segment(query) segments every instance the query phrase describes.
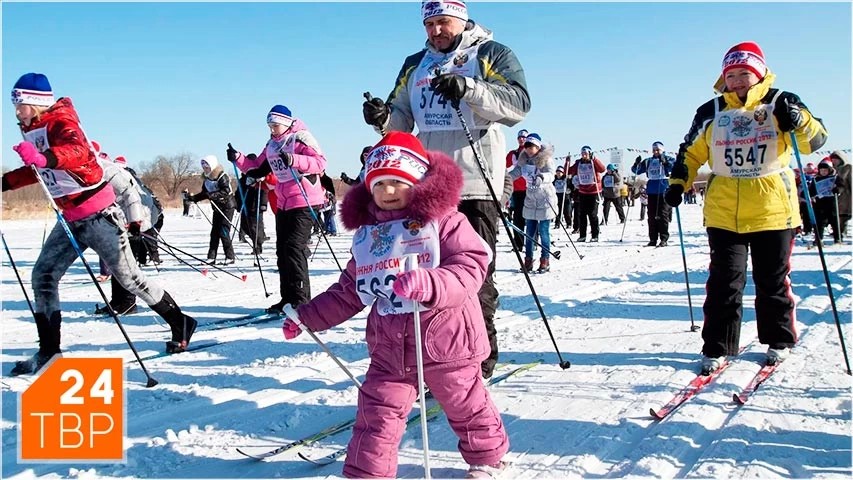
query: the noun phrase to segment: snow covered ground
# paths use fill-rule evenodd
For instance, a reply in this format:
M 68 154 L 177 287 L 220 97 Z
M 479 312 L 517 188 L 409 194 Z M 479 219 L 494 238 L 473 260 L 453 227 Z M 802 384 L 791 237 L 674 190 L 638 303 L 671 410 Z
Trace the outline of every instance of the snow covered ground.
M 757 344 L 752 283 L 747 286 L 742 341 L 747 351 L 711 385 L 662 422 L 651 420 L 648 408 L 661 406 L 696 374 L 701 343 L 700 332 L 692 332 L 675 218 L 669 248 L 646 248 L 646 227 L 634 208 L 622 243 L 619 223 L 602 227 L 601 244 L 576 244 L 584 258 L 580 261 L 562 231 L 551 233 L 562 253 L 549 274 L 531 276 L 562 357 L 573 364 L 564 371 L 504 234 L 500 235 L 497 281 L 501 294 L 497 322 L 502 361 L 524 363 L 542 359 L 542 364 L 491 388 L 510 435 L 513 464 L 506 478 L 624 477 L 685 478 L 851 478 L 851 377 L 847 376 L 817 251 L 796 246 L 791 281 L 799 300 L 797 318 L 801 339 L 793 354 L 744 406 L 736 406 L 731 399 L 757 371 L 765 347 Z M 349 430 L 310 446 L 260 462 L 242 457 L 235 448 L 259 453 L 355 416 L 356 388 L 307 334 L 285 343 L 278 322 L 196 333 L 193 342 L 215 339 L 227 342 L 212 348 L 145 362 L 160 385 L 146 390 L 142 372 L 134 363 L 127 366 L 127 464 L 17 464 L 17 395 L 31 383 L 32 378 L 2 378 L 2 477 L 277 478 L 339 477 L 342 462 L 319 468 L 298 458 L 298 450 L 320 457 L 347 443 Z M 268 299 L 245 243 L 236 248 L 241 261 L 230 271 L 249 275 L 246 283 L 224 274 L 203 276 L 164 253 L 159 272 L 148 266 L 146 272 L 164 285 L 184 309 L 204 323 L 253 312 L 278 300 L 278 285 L 272 240 L 263 261 Z M 67 356 L 132 356 L 113 320 L 90 315 L 100 298 L 79 261 L 62 280 L 63 346 Z M 4 254 L 2 276 L 2 373 L 36 348 L 35 329 L 20 289 Z M 695 321 L 701 325 L 708 253 L 699 204 L 681 206 Z M 369 362 L 364 342 L 365 312 L 340 327 L 318 335 L 357 374 L 363 374 Z M 851 341 L 851 253 L 849 245 L 826 248 L 826 261 L 849 349 Z M 40 247 L 44 221 L 4 221 L 2 228 L 29 289 L 29 274 Z M 440 417 L 428 425 L 434 477 L 463 477 L 465 467 L 447 423 Z M 204 219 L 184 218 L 168 211 L 163 234 L 172 245 L 204 258 L 210 228 Z M 122 319 L 141 354 L 160 351 L 168 335 L 149 309 Z M 399 476 L 412 478 L 423 476 L 420 426 L 408 430 L 401 445 Z M 320 245 L 311 263 L 312 293 L 319 293 L 335 280 L 339 272 L 326 246 Z M 349 234 L 329 239 L 341 263 L 348 259 Z M 268 234 L 274 237 L 272 216 L 267 215 Z M 96 269 L 97 256 L 86 255 Z

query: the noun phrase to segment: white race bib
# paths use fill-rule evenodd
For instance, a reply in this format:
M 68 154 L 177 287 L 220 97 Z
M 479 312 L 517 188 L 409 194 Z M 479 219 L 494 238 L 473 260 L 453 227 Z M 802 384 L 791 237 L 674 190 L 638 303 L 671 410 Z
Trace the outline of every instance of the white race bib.
M 834 188 L 836 176 L 831 176 L 819 180 L 815 180 L 816 196 L 820 198 L 833 197 L 832 189 Z
M 432 221 L 424 225 L 417 221 L 407 219 L 360 227 L 354 235 L 352 251 L 356 264 L 356 289 L 361 300 L 366 307 L 376 301 L 377 313 L 382 315 L 410 313 L 414 311 L 412 301 L 397 297 L 392 288 L 404 265 L 406 255 L 418 254 L 418 268 L 436 268 L 440 262 L 440 247 L 437 224 Z
M 661 161 L 657 158 L 653 157 L 648 160 L 648 165 L 647 169 L 646 174 L 649 180 L 660 180 L 665 178 L 665 173 Z
M 273 173 L 279 182 L 285 182 L 290 181 L 293 177 L 291 172 L 291 168 L 287 167 L 280 156 L 280 152 L 285 152 L 292 153 L 295 138 L 295 134 L 290 134 L 278 141 L 271 139 L 268 141 L 265 152 L 266 154 L 266 159 L 270 166 Z
M 78 193 L 98 187 L 102 183 L 100 181 L 90 186 L 83 186 L 72 176 L 65 170 L 60 169 L 40 168 L 36 167 L 48 190 L 53 198 L 59 198 Z M 24 133 L 25 140 L 33 143 L 40 152 L 44 152 L 50 148 L 48 140 L 46 127 L 43 127 Z
M 743 108 L 715 113 L 711 151 L 714 160 L 712 170 L 715 175 L 736 178 L 759 178 L 778 173 L 784 168 L 777 152 L 777 132 L 773 119 L 773 101 L 769 104 L 761 104 L 753 110 Z
M 528 183 L 528 186 L 532 186 L 535 180 L 537 174 L 537 170 L 536 166 L 527 164 L 522 167 L 521 168 L 522 175 Z
M 581 185 L 591 185 L 595 184 L 594 167 L 592 163 L 581 162 L 578 163 L 577 174 L 576 178 L 578 178 Z
M 436 69 L 442 74 L 449 73 L 457 74 L 466 77 L 476 77 L 479 73 L 479 64 L 477 60 L 477 46 L 473 46 L 464 50 L 456 51 L 445 54 L 438 54 L 428 51 L 414 72 L 410 87 L 410 102 L 414 118 L 420 132 L 461 130 L 462 126 L 456 114 L 449 101 L 432 89 L 431 84 L 432 79 L 436 77 Z M 474 125 L 473 114 L 466 102 L 460 102 L 460 107 L 469 128 L 486 128 Z

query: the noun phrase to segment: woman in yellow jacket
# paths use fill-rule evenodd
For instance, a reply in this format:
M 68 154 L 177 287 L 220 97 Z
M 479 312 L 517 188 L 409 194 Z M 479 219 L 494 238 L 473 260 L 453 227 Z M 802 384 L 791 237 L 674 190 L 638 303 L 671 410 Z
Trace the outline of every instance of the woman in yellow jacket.
M 761 48 L 752 41 L 733 46 L 723 58 L 722 73 L 714 88 L 722 94 L 699 107 L 689 131 L 680 147 L 664 200 L 675 208 L 681 203 L 685 189 L 689 189 L 700 167 L 707 162 L 713 172 L 707 183 L 704 214 L 711 252 L 704 309 L 702 372 L 707 374 L 719 368 L 727 355 L 737 354 L 739 347 L 743 292 L 746 281 L 747 256 L 751 251 L 756 297 L 755 304 L 759 342 L 769 345 L 766 362 L 775 363 L 784 359 L 797 341 L 795 326 L 795 305 L 790 286 L 790 257 L 797 227 L 801 225 L 794 173 L 789 165 L 792 159 L 791 130 L 795 133 L 798 149 L 804 155 L 820 149 L 826 140 L 827 133 L 820 119 L 813 116 L 796 94 L 772 88 L 776 76 L 767 68 Z

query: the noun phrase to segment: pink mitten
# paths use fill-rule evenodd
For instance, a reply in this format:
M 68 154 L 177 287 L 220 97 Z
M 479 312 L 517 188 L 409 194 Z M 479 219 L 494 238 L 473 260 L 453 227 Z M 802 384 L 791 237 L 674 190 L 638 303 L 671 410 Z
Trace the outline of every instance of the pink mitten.
M 416 301 L 421 303 L 430 301 L 433 297 L 432 279 L 425 269 L 416 269 L 399 275 L 391 288 L 396 295 Z
M 26 166 L 33 165 L 39 168 L 45 168 L 47 163 L 46 157 L 39 152 L 35 146 L 31 142 L 25 141 L 13 147 L 13 150 L 17 152 Z
M 289 318 L 287 318 L 284 322 L 282 326 L 283 333 L 286 340 L 291 340 L 295 338 L 303 332 L 300 327 L 296 322 Z

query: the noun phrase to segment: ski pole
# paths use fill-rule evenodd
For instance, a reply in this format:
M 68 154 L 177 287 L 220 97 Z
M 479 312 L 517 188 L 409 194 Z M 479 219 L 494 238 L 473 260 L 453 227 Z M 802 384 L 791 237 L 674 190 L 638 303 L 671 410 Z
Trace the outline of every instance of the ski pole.
M 0 238 L 2 238 L 2 242 L 16 277 L 22 289 L 23 294 L 29 307 L 34 319 L 35 315 L 34 308 L 31 302 L 12 256 L 4 235 L 1 231 L 0 234 Z
M 252 248 L 255 258 L 265 295 L 266 298 L 272 295 L 267 289 L 264 278 L 258 251 L 258 236 L 260 228 L 260 211 L 261 185 L 258 185 L 257 190 L 257 198 L 255 220 L 255 229 L 254 242 Z
M 242 276 L 238 276 L 233 273 L 222 268 L 214 264 L 209 264 L 200 258 L 185 251 L 179 248 L 169 244 L 162 240 L 161 236 L 161 242 L 168 247 L 172 248 L 181 253 L 195 260 L 197 260 L 204 264 L 240 280 L 244 282 L 247 280 L 247 275 L 243 272 Z M 150 237 L 146 234 L 142 233 L 142 237 Z
M 76 240 L 71 230 L 69 225 L 55 202 L 40 173 L 34 165 L 31 165 L 32 172 L 48 199 L 50 204 L 56 215 L 58 221 L 62 226 L 71 244 L 84 266 L 109 310 L 111 315 L 128 344 L 147 379 L 146 387 L 149 388 L 156 386 L 159 382 L 153 378 L 148 371 L 134 346 L 116 312 L 112 308 L 106 295 L 101 286 L 97 281 L 93 270 L 85 258 L 82 250 Z
M 232 221 L 233 217 L 230 219 L 226 216 L 224 212 L 216 203 L 211 200 L 210 203 L 216 210 L 227 224 L 232 230 L 232 231 L 236 231 L 237 228 Z M 230 241 L 233 239 L 233 235 L 229 235 L 226 231 L 226 227 L 227 226 L 223 225 L 222 230 L 222 236 L 223 240 L 228 239 Z M 237 255 L 235 251 L 235 259 Z M 232 251 L 233 249 L 233 243 L 232 245 Z M 238 271 L 240 270 L 238 266 Z
M 699 330 L 699 328 L 694 322 L 692 302 L 686 258 L 686 254 L 684 244 L 684 238 L 683 234 L 679 208 L 675 206 L 676 217 L 678 226 L 680 243 L 684 270 L 684 274 L 687 292 L 690 321 L 691 324 L 690 329 L 691 332 L 695 332 Z
M 320 243 L 319 238 L 315 246 L 310 259 L 311 260 L 313 261 L 314 256 L 315 256 L 319 246 L 321 242 Z
M 509 223 L 508 226 L 526 238 L 532 241 L 535 245 L 539 246 L 542 250 L 553 256 L 558 260 L 561 258 L 561 252 L 558 250 L 552 251 L 548 248 L 544 246 L 538 241 L 530 236 L 512 223 Z M 506 221 L 505 216 L 503 221 Z
M 162 238 L 162 236 L 158 235 L 160 242 L 158 242 L 157 247 L 165 252 L 170 254 L 180 262 L 186 265 L 200 273 L 207 278 L 207 273 L 208 273 L 207 269 L 202 270 L 195 266 L 187 262 L 176 255 L 171 249 L 164 246 L 159 243 L 166 243 Z M 157 231 L 155 228 L 155 232 Z
M 224 213 L 213 201 L 210 201 L 211 206 L 220 214 L 225 222 L 233 228 L 233 226 Z M 224 249 L 224 241 L 230 238 L 228 234 L 226 225 L 223 225 L 221 229 L 220 236 L 222 240 Z M 245 282 L 246 275 L 238 265 L 234 264 L 234 268 L 240 273 Z M 234 251 L 235 260 L 238 260 L 237 255 Z M 208 220 L 212 227 L 213 223 L 211 219 Z M 208 262 L 202 261 L 203 264 Z M 232 245 L 232 252 L 233 250 L 233 243 Z M 206 216 L 207 219 L 206 214 L 202 213 Z
M 299 326 L 301 330 L 309 334 L 312 338 L 332 359 L 356 385 L 360 389 L 362 388 L 362 384 L 354 375 L 325 344 L 323 341 L 318 338 L 314 332 L 302 324 L 295 309 L 289 304 L 285 304 L 282 310 L 285 315 L 292 320 Z
M 235 181 L 237 182 L 238 192 L 240 196 L 241 200 L 241 207 L 239 213 L 241 218 L 242 217 L 244 209 L 246 209 L 246 200 L 248 193 L 243 191 L 242 186 L 240 182 L 240 172 L 237 167 L 236 162 L 231 162 L 235 175 Z M 229 149 L 234 149 L 229 142 L 228 145 Z M 232 236 L 232 242 L 233 240 L 233 234 Z M 227 153 L 226 156 L 227 159 Z
M 431 472 L 429 464 L 429 446 L 427 422 L 426 394 L 425 392 L 424 369 L 420 311 L 419 302 L 412 300 L 416 357 L 418 382 L 419 404 L 421 412 L 420 418 L 422 434 L 425 476 L 427 480 L 431 479 Z M 418 269 L 418 254 L 410 254 L 405 256 L 404 262 L 401 266 L 406 272 Z
M 302 176 L 298 176 L 296 171 L 291 165 L 289 168 L 292 176 L 302 195 L 316 225 L 318 226 L 320 233 L 328 247 L 332 256 L 341 272 L 344 271 L 325 233 L 324 228 L 317 214 L 311 205 L 309 199 L 302 183 Z
M 631 204 L 629 203 L 626 210 L 624 220 L 622 232 L 620 236 L 620 244 L 623 240 L 626 226 L 629 218 L 629 214 L 631 206 Z
M 43 230 L 42 243 L 42 247 L 43 249 L 46 240 L 47 228 L 47 224 L 49 215 L 49 211 L 47 216 L 45 216 Z
M 566 227 L 563 221 L 560 226 L 566 234 L 568 238 L 571 245 L 575 251 L 581 261 L 585 256 L 580 254 Z M 556 210 L 550 201 L 547 202 L 552 211 L 556 214 Z
M 206 211 L 205 213 L 202 208 L 196 204 L 197 210 L 206 221 L 212 226 L 212 221 L 209 216 L 206 215 Z
M 837 309 L 834 297 L 823 250 L 822 239 L 816 233 L 816 244 L 818 248 L 826 286 L 828 292 L 841 347 L 848 375 L 853 375 L 845 345 L 842 328 Z M 807 183 L 797 143 L 795 132 L 791 130 L 790 135 L 793 149 L 800 172 L 801 180 L 801 184 L 804 186 L 803 191 L 810 219 L 816 230 L 817 224 L 815 214 L 811 202 L 810 193 L 807 187 Z
M 451 101 L 452 108 L 453 107 L 462 127 L 477 163 L 480 173 L 487 186 L 493 203 L 502 219 L 508 238 L 512 238 L 511 231 L 507 226 L 507 222 L 502 209 L 491 182 L 486 174 L 485 164 L 477 150 L 475 142 L 459 105 L 459 100 Z M 514 249 L 515 254 L 521 270 L 524 275 L 532 296 L 552 342 L 558 357 L 559 365 L 562 369 L 566 369 L 570 368 L 571 364 L 568 360 L 564 360 L 551 330 L 550 325 L 545 314 L 539 298 L 536 292 L 526 268 L 524 268 L 524 262 L 519 251 Z
M 842 239 L 842 233 L 840 227 L 840 214 L 838 200 L 838 194 L 833 194 L 834 200 L 835 213 L 834 218 L 835 216 L 835 222 L 836 236 L 838 239 L 837 243 L 841 243 Z

